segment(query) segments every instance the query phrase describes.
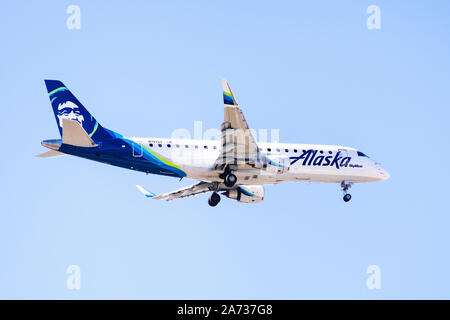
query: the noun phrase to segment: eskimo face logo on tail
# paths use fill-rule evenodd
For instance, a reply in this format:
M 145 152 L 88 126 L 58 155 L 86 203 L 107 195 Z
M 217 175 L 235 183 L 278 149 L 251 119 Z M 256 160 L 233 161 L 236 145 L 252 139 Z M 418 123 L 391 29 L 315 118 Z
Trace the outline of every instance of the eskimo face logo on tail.
M 83 125 L 84 117 L 81 113 L 78 106 L 72 102 L 71 101 L 67 101 L 67 102 L 59 104 L 57 116 L 59 120 L 59 126 L 62 127 L 62 121 L 63 119 L 72 120 L 76 120 L 82 127 Z

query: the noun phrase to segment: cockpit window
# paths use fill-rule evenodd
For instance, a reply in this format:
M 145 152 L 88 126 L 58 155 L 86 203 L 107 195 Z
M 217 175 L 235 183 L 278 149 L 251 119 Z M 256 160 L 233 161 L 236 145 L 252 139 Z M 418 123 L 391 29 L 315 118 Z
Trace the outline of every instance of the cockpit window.
M 367 157 L 368 159 L 368 156 L 362 152 L 358 151 L 357 150 L 357 155 L 361 157 Z

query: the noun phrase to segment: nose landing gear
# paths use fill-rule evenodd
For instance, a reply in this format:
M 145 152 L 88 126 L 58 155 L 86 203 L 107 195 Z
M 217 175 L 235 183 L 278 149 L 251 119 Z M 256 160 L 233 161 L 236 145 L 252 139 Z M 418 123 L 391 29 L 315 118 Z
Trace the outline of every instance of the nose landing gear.
M 347 202 L 351 200 L 351 195 L 347 193 L 347 194 L 344 195 L 343 199 L 346 203 Z
M 351 200 L 351 196 L 347 191 L 352 187 L 350 186 L 354 183 L 351 181 L 342 181 L 341 184 L 342 190 L 344 193 L 343 199 L 345 202 L 349 202 Z

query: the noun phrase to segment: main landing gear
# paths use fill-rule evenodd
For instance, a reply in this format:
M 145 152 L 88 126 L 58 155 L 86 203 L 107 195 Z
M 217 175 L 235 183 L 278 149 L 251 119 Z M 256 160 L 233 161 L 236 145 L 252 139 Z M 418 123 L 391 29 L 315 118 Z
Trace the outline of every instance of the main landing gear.
M 232 172 L 229 168 L 228 165 L 225 169 L 225 171 L 221 174 L 218 176 L 222 179 L 224 179 L 224 183 L 226 187 L 230 188 L 234 186 L 235 185 L 237 181 L 237 177 Z
M 237 180 L 237 177 L 232 173 L 230 173 L 226 175 L 224 179 L 224 184 L 228 187 L 232 187 L 236 184 Z
M 351 195 L 347 192 L 349 188 L 350 189 L 353 182 L 349 181 L 342 181 L 341 184 L 342 190 L 344 193 L 343 199 L 345 202 L 349 202 L 351 199 Z
M 224 172 L 219 175 L 219 178 L 223 179 L 224 182 L 223 182 L 226 187 L 231 188 L 236 185 L 237 179 L 236 175 L 232 173 L 231 169 L 227 166 L 226 165 Z M 209 196 L 208 203 L 211 207 L 214 207 L 220 202 L 221 198 L 219 194 L 217 192 L 219 183 L 218 183 L 210 190 L 214 192 Z
M 219 203 L 221 199 L 220 195 L 216 192 L 213 192 L 209 198 L 208 200 L 208 204 L 212 207 L 214 207 Z

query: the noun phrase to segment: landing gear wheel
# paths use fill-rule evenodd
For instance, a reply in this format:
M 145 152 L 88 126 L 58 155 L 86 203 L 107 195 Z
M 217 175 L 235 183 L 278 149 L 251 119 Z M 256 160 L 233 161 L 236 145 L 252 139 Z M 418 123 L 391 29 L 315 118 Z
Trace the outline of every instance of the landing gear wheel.
M 343 198 L 344 201 L 347 202 L 351 200 L 351 195 L 349 194 L 345 194 Z
M 345 180 L 341 182 L 341 184 L 342 190 L 344 194 L 343 199 L 345 202 L 349 202 L 351 198 L 351 196 L 348 192 L 347 194 L 348 191 L 351 187 L 353 183 L 353 181 Z
M 229 173 L 231 174 L 226 175 L 224 180 L 224 184 L 229 188 L 234 186 L 237 181 L 237 177 L 232 173 Z
M 208 200 L 208 204 L 212 207 L 214 207 L 219 203 L 221 199 L 219 194 L 215 192 L 213 192 Z

